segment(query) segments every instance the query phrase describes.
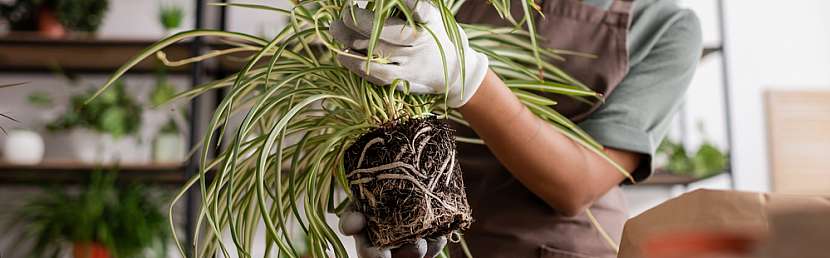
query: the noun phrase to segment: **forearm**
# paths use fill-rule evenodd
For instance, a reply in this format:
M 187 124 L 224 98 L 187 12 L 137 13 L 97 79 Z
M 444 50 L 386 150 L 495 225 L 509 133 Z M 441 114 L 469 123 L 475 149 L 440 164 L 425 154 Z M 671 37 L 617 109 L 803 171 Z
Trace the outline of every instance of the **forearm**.
M 495 74 L 490 71 L 475 94 L 468 103 L 460 108 L 460 112 L 503 165 L 526 187 L 550 205 L 566 214 L 575 215 L 624 179 L 623 175 L 601 157 L 561 133 L 555 128 L 529 111 Z M 627 170 L 632 171 L 639 160 L 639 155 L 630 152 L 610 150 L 608 154 Z

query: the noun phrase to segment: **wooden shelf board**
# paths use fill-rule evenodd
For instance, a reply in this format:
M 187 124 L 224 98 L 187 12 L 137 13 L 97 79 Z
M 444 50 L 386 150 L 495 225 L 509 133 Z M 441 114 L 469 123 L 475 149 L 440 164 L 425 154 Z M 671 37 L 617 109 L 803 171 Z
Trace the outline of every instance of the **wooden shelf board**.
M 721 51 L 722 49 L 722 47 L 718 46 L 714 46 L 710 47 L 704 47 L 703 52 L 702 50 L 701 58 L 704 58 L 714 53 L 717 53 Z
M 0 38 L 0 70 L 7 73 L 34 72 L 51 72 L 57 68 L 71 73 L 112 73 L 119 66 L 127 62 L 129 58 L 137 54 L 144 48 L 153 42 L 111 40 L 91 41 L 86 40 L 80 41 L 65 40 L 45 41 Z M 189 52 L 188 48 L 181 43 L 168 48 L 167 52 L 174 56 L 183 57 Z M 137 72 L 155 72 L 155 64 L 151 59 L 138 64 L 132 71 Z M 171 69 L 171 72 L 183 72 L 186 68 Z
M 58 67 L 66 72 L 75 73 L 112 73 L 118 68 L 147 47 L 157 41 L 152 39 L 102 39 L 90 37 L 84 37 L 53 39 L 44 38 L 32 33 L 15 32 L 0 36 L 0 73 L 51 73 Z M 171 60 L 183 59 L 191 56 L 191 46 L 189 42 L 185 41 L 171 45 L 163 50 Z M 156 71 L 157 65 L 155 58 L 151 57 L 132 68 L 129 72 L 138 73 L 151 73 Z M 176 67 L 168 67 L 168 71 L 172 73 L 184 73 L 190 71 L 190 65 Z M 223 44 L 214 44 L 215 47 L 223 47 Z
M 663 170 L 657 169 L 653 175 L 638 185 L 688 185 L 697 182 L 719 175 L 729 172 L 724 171 L 720 173 L 716 173 L 707 177 L 698 178 L 690 176 L 674 174 Z
M 105 166 L 83 163 L 75 161 L 48 161 L 41 164 L 33 165 L 19 165 L 0 162 L 0 184 L 41 184 L 64 183 L 79 183 L 83 181 L 89 173 L 96 171 L 112 171 L 117 169 L 119 180 L 128 181 L 136 181 L 152 183 L 171 184 L 181 184 L 185 182 L 184 173 L 184 165 L 176 163 L 160 164 L 131 164 L 111 165 Z

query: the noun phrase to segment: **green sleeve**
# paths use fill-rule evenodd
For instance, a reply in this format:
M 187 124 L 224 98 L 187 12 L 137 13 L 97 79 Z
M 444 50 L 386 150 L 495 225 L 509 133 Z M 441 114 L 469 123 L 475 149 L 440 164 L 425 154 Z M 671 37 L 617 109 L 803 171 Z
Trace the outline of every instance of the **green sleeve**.
M 628 74 L 613 92 L 608 96 L 606 103 L 579 125 L 604 146 L 643 154 L 644 158 L 632 175 L 638 183 L 651 175 L 653 158 L 655 151 L 669 128 L 673 116 L 679 108 L 686 90 L 692 78 L 702 50 L 701 30 L 698 19 L 693 12 L 686 10 L 678 10 L 651 29 L 630 32 L 648 34 L 645 40 L 641 37 L 636 41 L 637 45 L 631 45 L 630 68 Z

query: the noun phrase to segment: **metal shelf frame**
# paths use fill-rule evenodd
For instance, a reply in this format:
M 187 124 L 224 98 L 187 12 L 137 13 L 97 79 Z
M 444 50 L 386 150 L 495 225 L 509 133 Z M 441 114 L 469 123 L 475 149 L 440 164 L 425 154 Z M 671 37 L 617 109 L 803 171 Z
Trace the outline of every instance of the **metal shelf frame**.
M 61 71 L 83 75 L 108 75 L 132 56 L 156 41 L 152 40 L 100 40 L 92 38 L 44 39 L 34 34 L 18 33 L 0 39 L 0 74 L 20 73 L 25 74 L 54 74 L 54 63 L 67 62 Z M 69 161 L 65 162 L 49 162 L 37 165 L 22 165 L 0 164 L 0 184 L 13 185 L 74 184 L 82 182 L 83 175 L 93 171 L 104 171 L 117 167 L 120 172 L 119 180 L 176 186 L 184 186 L 188 180 L 198 173 L 200 152 L 198 152 L 182 164 L 142 164 L 111 166 L 98 166 Z M 202 84 L 214 76 L 223 75 L 225 69 L 231 69 L 236 65 L 221 62 L 209 64 L 197 62 L 190 65 L 171 70 L 170 73 L 182 76 L 188 76 L 192 87 Z M 189 130 L 187 142 L 188 150 L 197 146 L 201 135 L 205 133 L 204 118 L 212 113 L 216 106 L 206 107 L 204 98 L 199 97 L 191 100 L 189 104 Z M 197 239 L 193 239 L 200 200 L 199 188 L 197 184 L 185 195 L 185 236 L 186 246 L 191 246 Z M 167 50 L 172 52 L 175 60 L 182 56 L 197 56 L 206 52 L 208 47 L 217 46 L 216 42 L 208 42 L 199 36 L 192 40 L 173 45 Z M 194 0 L 194 29 L 217 28 L 222 29 L 226 28 L 226 8 L 219 8 L 221 20 L 216 24 L 207 24 L 206 0 Z M 128 74 L 143 74 L 156 72 L 153 62 L 143 62 Z M 20 57 L 37 56 L 20 63 Z M 187 248 L 187 257 L 193 257 L 192 248 Z M 99 59 L 91 61 L 97 55 Z
M 720 38 L 720 44 L 713 46 L 706 46 L 703 50 L 701 57 L 703 59 L 714 54 L 720 54 L 721 78 L 721 90 L 723 94 L 721 101 L 723 106 L 726 147 L 726 153 L 728 158 L 727 165 L 722 174 L 726 174 L 730 180 L 730 189 L 736 189 L 734 176 L 732 159 L 734 156 L 733 126 L 732 125 L 731 88 L 730 84 L 727 39 L 726 27 L 725 23 L 724 0 L 716 0 L 716 9 L 718 21 L 718 34 Z M 688 142 L 688 129 L 686 109 L 684 104 L 679 113 L 680 129 L 681 138 L 680 141 L 684 144 Z M 688 182 L 681 180 L 677 180 L 677 185 L 687 185 L 693 182 L 701 181 L 701 179 Z M 650 184 L 653 185 L 670 185 L 673 180 L 660 180 L 661 184 Z

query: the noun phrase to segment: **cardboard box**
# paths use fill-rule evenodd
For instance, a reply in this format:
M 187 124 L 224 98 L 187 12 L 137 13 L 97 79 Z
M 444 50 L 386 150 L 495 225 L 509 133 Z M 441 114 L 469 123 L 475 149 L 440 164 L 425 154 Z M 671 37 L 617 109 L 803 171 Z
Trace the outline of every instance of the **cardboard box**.
M 715 190 L 696 190 L 667 201 L 627 221 L 624 230 L 618 258 L 643 258 L 642 249 L 647 242 L 658 237 L 687 232 L 703 232 L 742 236 L 757 240 L 758 246 L 753 248 L 753 255 L 744 257 L 766 257 L 776 250 L 785 250 L 792 255 L 795 247 L 801 251 L 806 250 L 802 247 L 782 246 L 781 241 L 763 241 L 767 239 L 782 239 L 794 234 L 791 221 L 800 219 L 799 215 L 791 215 L 796 210 L 801 216 L 806 216 L 806 212 L 817 218 L 810 220 L 811 225 L 799 224 L 798 230 L 817 231 L 823 227 L 830 227 L 830 217 L 821 217 L 830 212 L 830 197 L 788 195 Z M 830 245 L 820 245 L 825 249 L 821 256 L 810 256 L 809 253 L 792 257 L 830 257 Z M 830 230 L 825 230 L 826 234 L 830 234 Z M 773 244 L 780 245 L 773 248 Z

